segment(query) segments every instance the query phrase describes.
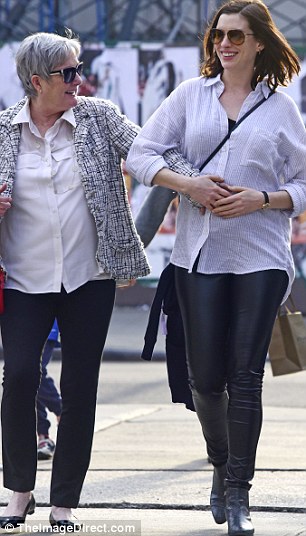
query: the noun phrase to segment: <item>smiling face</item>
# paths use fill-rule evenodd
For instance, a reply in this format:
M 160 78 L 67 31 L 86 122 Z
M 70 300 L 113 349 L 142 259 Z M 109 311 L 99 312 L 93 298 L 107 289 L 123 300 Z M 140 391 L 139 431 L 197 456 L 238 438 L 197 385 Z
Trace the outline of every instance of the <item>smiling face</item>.
M 254 67 L 256 55 L 263 49 L 262 44 L 258 41 L 254 35 L 247 35 L 253 33 L 249 26 L 248 21 L 244 16 L 237 13 L 238 14 L 222 14 L 219 19 L 216 28 L 224 32 L 224 37 L 220 43 L 214 45 L 214 49 L 220 61 L 225 73 L 227 72 L 244 73 L 249 72 L 251 77 Z M 238 30 L 238 29 L 243 31 L 245 35 L 245 39 L 243 43 L 239 45 L 234 44 L 228 39 L 227 32 L 230 30 Z
M 77 73 L 73 81 L 69 83 L 65 83 L 62 75 L 59 73 L 51 76 L 46 80 L 37 75 L 33 75 L 32 82 L 36 90 L 38 95 L 36 99 L 42 109 L 46 111 L 49 114 L 60 114 L 73 107 L 77 104 L 77 96 L 78 86 L 81 84 L 82 80 L 81 76 Z M 69 67 L 76 67 L 79 63 L 79 61 L 75 54 L 72 53 L 65 62 L 55 67 L 52 72 Z

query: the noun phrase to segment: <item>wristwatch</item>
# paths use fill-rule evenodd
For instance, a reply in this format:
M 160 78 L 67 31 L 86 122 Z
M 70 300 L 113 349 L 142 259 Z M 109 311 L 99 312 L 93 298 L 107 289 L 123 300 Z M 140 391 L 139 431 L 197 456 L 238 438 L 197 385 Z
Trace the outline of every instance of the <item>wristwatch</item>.
M 265 191 L 260 192 L 264 195 L 264 202 L 261 208 L 264 209 L 270 208 L 270 202 L 268 194 L 266 191 Z

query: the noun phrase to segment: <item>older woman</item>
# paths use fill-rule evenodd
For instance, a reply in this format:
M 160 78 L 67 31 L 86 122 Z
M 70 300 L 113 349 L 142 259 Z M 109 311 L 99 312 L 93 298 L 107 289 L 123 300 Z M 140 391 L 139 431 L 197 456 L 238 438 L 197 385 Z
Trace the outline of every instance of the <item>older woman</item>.
M 1 223 L 1 254 L 7 274 L 5 289 L 5 310 L 1 320 L 1 325 L 5 364 L 2 409 L 4 486 L 15 491 L 0 520 L 0 526 L 17 526 L 24 522 L 26 515 L 34 511 L 35 503 L 32 493 L 35 483 L 37 457 L 35 399 L 40 380 L 40 358 L 45 341 L 56 316 L 61 334 L 62 356 L 61 390 L 63 406 L 52 470 L 50 523 L 74 531 L 71 509 L 77 507 L 90 458 L 93 433 L 99 366 L 114 302 L 116 280 L 127 281 L 149 273 L 148 264 L 132 220 L 121 171 L 121 158 L 125 158 L 138 129 L 110 101 L 76 96 L 81 81 L 82 65 L 79 61 L 80 47 L 78 40 L 53 34 L 39 33 L 28 37 L 22 42 L 16 57 L 17 69 L 27 97 L 0 114 L 0 215 L 4 216 Z M 175 155 L 169 155 L 169 161 L 174 170 L 177 163 Z

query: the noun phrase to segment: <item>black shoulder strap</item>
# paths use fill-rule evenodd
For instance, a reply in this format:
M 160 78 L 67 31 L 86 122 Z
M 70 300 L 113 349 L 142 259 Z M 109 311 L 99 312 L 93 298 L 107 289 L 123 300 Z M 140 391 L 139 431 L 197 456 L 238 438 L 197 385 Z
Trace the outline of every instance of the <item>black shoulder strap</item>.
M 244 120 L 262 104 L 268 99 L 264 97 L 249 110 L 237 121 L 233 127 L 214 150 L 201 166 L 198 171 L 202 171 L 203 169 L 208 163 L 217 153 L 230 137 L 232 132 L 241 124 L 243 120 Z M 273 93 L 274 95 L 274 91 L 271 91 L 267 98 L 269 98 Z

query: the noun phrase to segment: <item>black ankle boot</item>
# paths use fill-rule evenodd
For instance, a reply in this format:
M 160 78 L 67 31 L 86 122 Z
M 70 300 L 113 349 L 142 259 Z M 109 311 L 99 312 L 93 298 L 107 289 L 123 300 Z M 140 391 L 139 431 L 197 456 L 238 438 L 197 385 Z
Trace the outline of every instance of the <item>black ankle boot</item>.
M 213 480 L 211 493 L 210 497 L 210 501 L 211 511 L 214 519 L 217 524 L 222 524 L 226 522 L 225 507 L 225 491 L 224 480 L 226 476 L 226 464 L 218 467 L 214 467 Z
M 226 516 L 228 524 L 228 536 L 252 536 L 254 533 L 254 529 L 250 518 L 249 507 L 248 490 L 244 488 L 240 488 L 228 487 L 226 490 Z

